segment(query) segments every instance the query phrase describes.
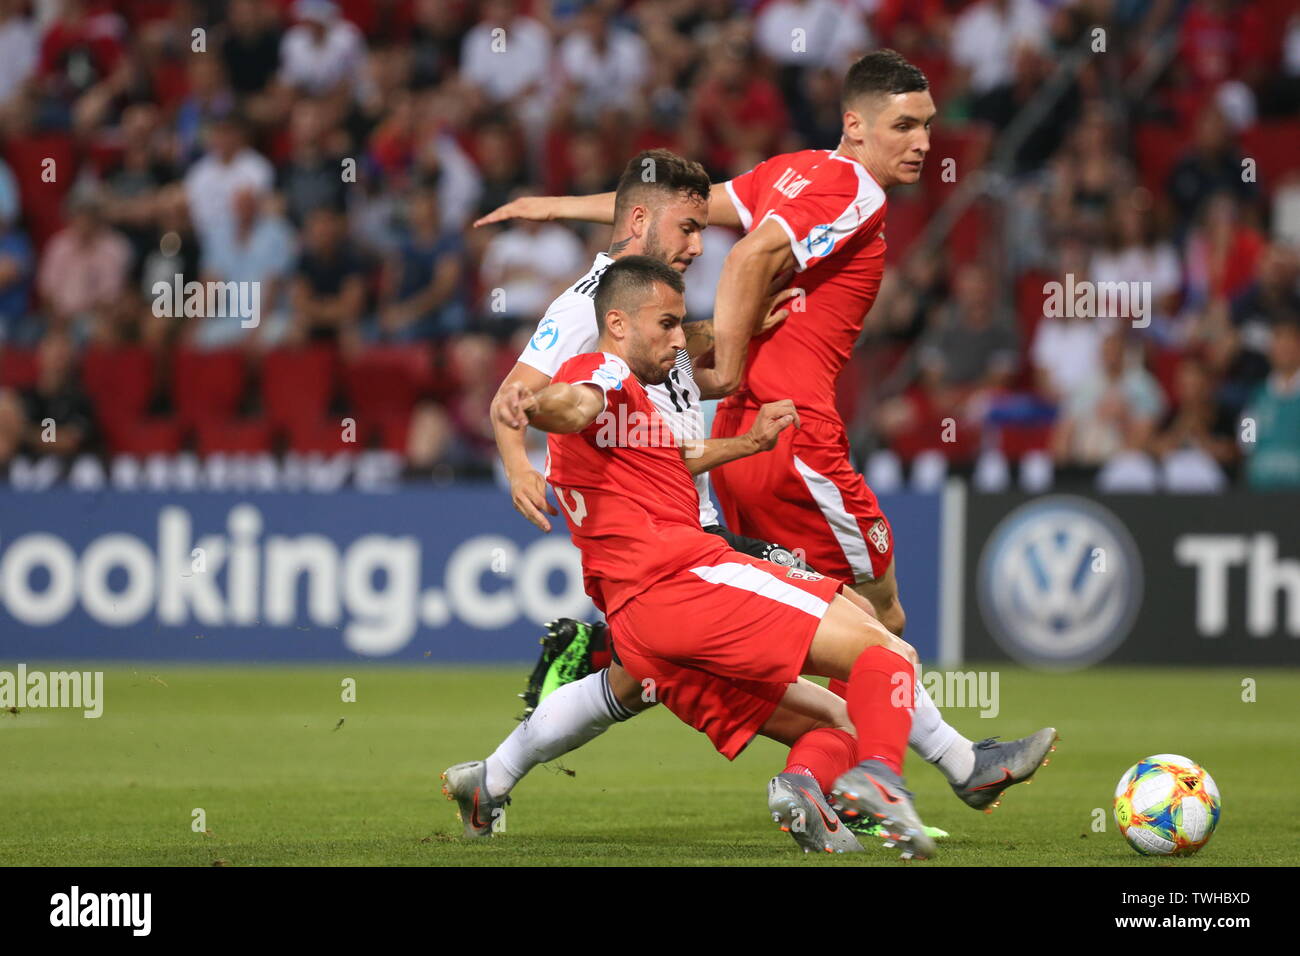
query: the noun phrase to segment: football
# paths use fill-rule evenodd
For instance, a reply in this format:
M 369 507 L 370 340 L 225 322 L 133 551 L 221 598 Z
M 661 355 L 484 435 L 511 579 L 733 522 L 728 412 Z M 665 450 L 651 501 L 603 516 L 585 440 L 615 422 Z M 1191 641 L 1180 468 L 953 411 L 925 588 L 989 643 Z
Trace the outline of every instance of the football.
M 1218 823 L 1221 811 L 1221 799 L 1216 783 L 1207 771 L 1189 758 L 1173 754 L 1158 754 L 1141 760 L 1122 776 L 1115 790 L 1114 815 L 1122 835 L 1137 852 L 1144 855 L 1187 855 L 1196 852 L 1208 842 Z

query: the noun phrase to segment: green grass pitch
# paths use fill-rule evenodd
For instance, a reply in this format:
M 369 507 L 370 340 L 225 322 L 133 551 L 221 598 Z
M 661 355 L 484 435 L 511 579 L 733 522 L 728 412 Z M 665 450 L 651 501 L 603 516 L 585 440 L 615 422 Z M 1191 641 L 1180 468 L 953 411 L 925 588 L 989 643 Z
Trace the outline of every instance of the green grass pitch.
M 998 734 L 1008 739 L 1053 723 L 1063 738 L 1052 761 L 1030 785 L 1013 787 L 993 814 L 976 813 L 958 802 L 937 772 L 910 756 L 907 771 L 924 819 L 953 833 L 932 862 L 905 864 L 879 845 L 852 856 L 805 856 L 765 813 L 766 779 L 781 767 L 783 748 L 759 739 L 732 765 L 662 708 L 616 729 L 555 765 L 538 769 L 516 789 L 504 832 L 488 841 L 464 842 L 453 807 L 438 794 L 438 772 L 453 762 L 483 757 L 513 725 L 526 667 L 456 669 L 436 666 L 186 667 L 159 664 L 106 667 L 104 715 L 96 721 L 62 709 L 0 714 L 0 865 L 548 865 L 1045 865 L 1136 866 L 1294 865 L 1300 862 L 1300 820 L 1294 812 L 1300 779 L 1294 739 L 1300 716 L 1300 671 L 1105 669 L 1058 677 L 1002 667 L 999 717 L 983 720 L 973 708 L 946 711 L 951 722 L 972 739 Z M 1118 836 L 1110 810 L 1114 785 L 1131 763 L 1156 752 L 1179 752 L 1203 763 L 1225 796 L 1222 822 L 1208 847 L 1197 856 L 1180 860 L 1140 858 Z M 341 702 L 341 681 L 356 678 L 356 703 Z M 1242 702 L 1243 677 L 1255 679 L 1257 702 Z M 1094 807 L 1104 810 L 1105 833 L 1093 830 Z M 207 832 L 195 832 L 193 811 L 204 811 Z

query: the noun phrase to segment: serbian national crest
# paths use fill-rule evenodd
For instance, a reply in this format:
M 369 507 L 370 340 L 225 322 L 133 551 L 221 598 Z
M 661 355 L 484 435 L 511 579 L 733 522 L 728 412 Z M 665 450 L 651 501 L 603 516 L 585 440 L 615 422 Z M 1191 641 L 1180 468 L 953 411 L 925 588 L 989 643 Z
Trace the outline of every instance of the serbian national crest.
M 890 546 L 890 535 L 887 523 L 882 519 L 877 519 L 867 533 L 867 538 L 881 555 L 888 553 Z
M 817 572 L 797 567 L 789 567 L 785 575 L 789 578 L 810 581 L 814 581 L 821 580 L 824 576 Z

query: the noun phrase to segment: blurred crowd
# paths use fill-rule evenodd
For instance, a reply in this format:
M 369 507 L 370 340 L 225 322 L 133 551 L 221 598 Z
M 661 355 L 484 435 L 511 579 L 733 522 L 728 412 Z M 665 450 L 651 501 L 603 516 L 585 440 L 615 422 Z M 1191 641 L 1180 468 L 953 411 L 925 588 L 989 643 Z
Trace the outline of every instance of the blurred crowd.
M 662 146 L 701 161 L 718 182 L 777 152 L 837 145 L 839 77 L 858 54 L 887 45 L 926 71 L 940 112 L 922 183 L 889 195 L 887 277 L 839 397 L 861 460 L 932 461 L 979 470 L 994 460 L 1048 459 L 1058 471 L 1081 470 L 1116 488 L 1300 487 L 1300 12 L 1287 0 L 126 0 L 0 0 L 0 467 L 20 456 L 327 453 L 374 446 L 402 454 L 410 468 L 459 475 L 488 474 L 494 458 L 487 404 L 550 300 L 578 277 L 608 240 L 608 227 L 520 222 L 473 230 L 472 220 L 517 196 L 611 190 L 628 156 Z M 256 283 L 260 315 L 175 314 L 157 284 Z M 1050 307 L 1050 288 L 1137 282 L 1125 314 L 1098 316 Z M 686 278 L 691 318 L 706 318 L 732 233 L 713 227 Z M 970 175 L 1000 170 L 932 251 L 918 239 Z M 1021 112 L 1050 92 L 1048 108 Z M 1087 51 L 1076 71 L 1068 52 Z

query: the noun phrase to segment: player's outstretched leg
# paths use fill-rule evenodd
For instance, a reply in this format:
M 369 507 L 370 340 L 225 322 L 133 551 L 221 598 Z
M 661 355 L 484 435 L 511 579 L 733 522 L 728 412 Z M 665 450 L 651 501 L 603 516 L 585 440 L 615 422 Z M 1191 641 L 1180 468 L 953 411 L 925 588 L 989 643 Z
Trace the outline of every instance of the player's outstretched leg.
M 790 833 L 804 852 L 825 852 L 829 853 L 860 852 L 864 848 L 846 824 L 841 822 L 836 813 L 826 801 L 816 780 L 803 774 L 783 772 L 769 781 L 768 809 L 781 830 Z
M 530 716 L 542 700 L 564 685 L 579 680 L 608 665 L 609 657 L 607 628 L 603 622 L 588 623 L 575 619 L 561 618 L 548 623 L 546 632 L 539 642 L 542 648 L 538 662 L 529 677 L 525 691 L 518 695 L 526 704 L 521 720 Z
M 824 795 L 841 771 L 856 762 L 857 743 L 852 733 L 845 701 L 810 681 L 801 679 L 787 689 L 781 704 L 760 730 L 761 734 L 791 747 L 785 769 L 768 783 L 768 810 L 781 830 L 789 833 L 804 852 L 857 852 L 864 849 L 857 838 L 829 805 Z
M 995 738 L 984 739 L 974 746 L 974 767 L 968 779 L 961 784 L 951 783 L 951 787 L 958 797 L 973 808 L 990 812 L 1000 801 L 1001 794 L 1012 785 L 1029 780 L 1037 770 L 1048 762 L 1048 754 L 1055 750 L 1057 735 L 1055 728 L 1049 727 L 1021 739 L 998 743 Z
M 932 856 L 937 848 L 912 804 L 912 796 L 903 783 L 901 769 L 912 720 L 916 659 L 915 650 L 882 627 L 881 623 L 842 595 L 836 595 L 820 622 L 806 656 L 805 673 L 846 681 L 846 704 L 857 735 L 857 765 L 841 774 L 832 788 L 831 805 L 847 818 L 863 817 L 883 823 L 891 844 L 901 845 L 903 858 Z
M 832 802 L 839 811 L 847 816 L 878 820 L 884 833 L 887 847 L 902 846 L 904 859 L 915 857 L 926 858 L 933 856 L 937 847 L 912 804 L 912 794 L 906 787 L 901 775 L 888 764 L 879 760 L 864 760 L 837 779 L 832 791 Z
M 458 805 L 458 814 L 464 826 L 465 835 L 472 838 L 491 837 L 494 826 L 510 801 L 508 796 L 497 799 L 490 797 L 486 783 L 486 764 L 482 761 L 472 761 L 452 766 L 440 775 L 443 781 L 442 792 L 449 800 L 455 800 Z
M 611 726 L 636 714 L 624 701 L 634 698 L 639 685 L 617 664 L 579 680 L 561 686 L 541 700 L 536 709 L 509 734 L 486 760 L 457 765 L 443 775 L 449 780 L 453 770 L 470 767 L 482 767 L 482 780 L 466 785 L 471 799 L 501 803 L 520 780 L 535 767 L 555 759 L 590 742 Z M 444 793 L 460 802 L 462 819 L 466 824 L 466 835 L 487 837 L 492 831 L 471 826 L 465 815 L 466 803 L 449 784 L 442 789 Z M 636 703 L 642 710 L 650 705 L 637 699 Z M 467 770 L 456 774 L 460 780 Z
M 976 743 L 966 738 L 946 722 L 917 673 L 912 726 L 909 735 L 909 747 L 944 775 L 955 794 L 972 808 L 986 810 L 995 805 L 1001 793 L 1009 786 L 1028 780 L 1046 761 L 1057 735 L 1050 727 L 1022 739 L 999 744 L 992 737 Z M 905 621 L 891 562 L 887 574 L 878 582 L 868 582 L 875 600 L 846 586 L 841 593 L 878 620 L 882 619 L 875 609 L 877 600 L 890 610 L 889 618 L 901 627 Z M 851 825 L 860 835 L 873 835 L 878 825 L 854 821 Z M 927 827 L 930 837 L 947 836 L 946 831 Z M 842 694 L 840 682 L 832 682 L 832 690 Z

